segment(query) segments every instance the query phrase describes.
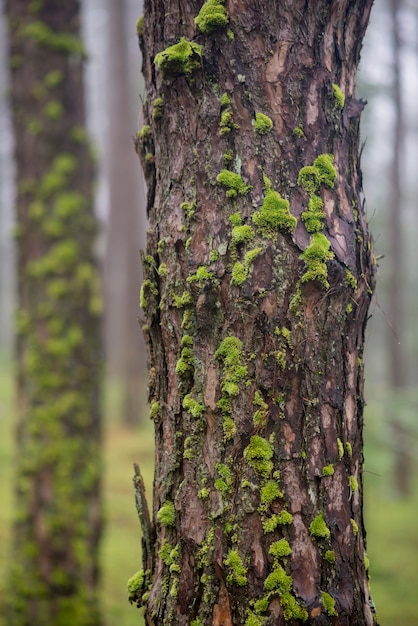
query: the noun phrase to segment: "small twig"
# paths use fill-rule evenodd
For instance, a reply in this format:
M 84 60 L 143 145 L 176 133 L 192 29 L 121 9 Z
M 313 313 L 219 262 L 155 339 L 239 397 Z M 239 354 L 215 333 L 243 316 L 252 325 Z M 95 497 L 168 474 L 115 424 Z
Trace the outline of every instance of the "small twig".
M 154 530 L 152 525 L 145 493 L 145 485 L 138 465 L 134 462 L 134 473 L 133 480 L 135 495 L 136 507 L 142 531 L 143 539 L 143 565 L 145 570 L 151 570 L 153 554 L 152 550 Z

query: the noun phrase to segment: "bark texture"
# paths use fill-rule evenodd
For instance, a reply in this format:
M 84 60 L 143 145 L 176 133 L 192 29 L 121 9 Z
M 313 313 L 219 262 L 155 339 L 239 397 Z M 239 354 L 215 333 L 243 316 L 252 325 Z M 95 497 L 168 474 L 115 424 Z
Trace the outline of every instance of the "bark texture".
M 29 3 L 23 0 L 11 0 L 6 3 L 10 32 L 10 60 L 12 71 L 11 100 L 15 138 L 17 173 L 17 257 L 18 261 L 17 364 L 18 403 L 16 506 L 12 568 L 9 595 L 9 624 L 46 626 L 71 624 L 95 626 L 101 623 L 96 595 L 98 579 L 98 545 L 101 527 L 100 478 L 100 419 L 99 396 L 101 373 L 100 326 L 101 303 L 93 250 L 95 231 L 92 191 L 94 170 L 85 124 L 83 88 L 83 48 L 79 35 L 79 3 L 75 1 L 48 0 Z
M 156 436 L 156 460 L 153 502 L 154 527 L 146 527 L 144 556 L 144 569 L 130 580 L 130 597 L 145 605 L 147 624 L 224 625 L 300 624 L 371 625 L 376 621 L 370 609 L 362 505 L 363 348 L 366 317 L 374 282 L 373 254 L 363 209 L 358 151 L 359 117 L 364 104 L 355 99 L 355 74 L 372 1 L 260 2 L 166 2 L 146 1 L 143 23 L 139 24 L 146 82 L 145 123 L 136 143 L 147 175 L 150 226 L 141 297 L 149 355 L 149 395 Z

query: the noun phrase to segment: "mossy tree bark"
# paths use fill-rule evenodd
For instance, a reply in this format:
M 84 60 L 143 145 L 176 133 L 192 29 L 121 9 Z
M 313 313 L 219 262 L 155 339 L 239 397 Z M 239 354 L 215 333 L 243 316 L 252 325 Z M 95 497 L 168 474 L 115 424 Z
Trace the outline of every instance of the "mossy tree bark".
M 33 624 L 44 626 L 72 624 L 96 626 L 101 623 L 96 595 L 98 579 L 98 547 L 101 525 L 100 478 L 100 414 L 99 397 L 101 373 L 100 317 L 101 305 L 96 265 L 93 250 L 96 229 L 92 194 L 94 167 L 86 131 L 83 89 L 83 47 L 79 37 L 79 2 L 72 0 L 50 0 L 29 3 L 23 0 L 8 0 L 7 13 L 10 27 L 11 101 L 13 117 L 17 171 L 17 257 L 18 261 L 17 364 L 18 401 L 16 509 L 12 568 L 9 595 L 9 623 L 18 626 Z
M 146 1 L 143 22 L 138 23 L 146 80 L 145 125 L 138 135 L 137 149 L 143 161 L 148 185 L 150 226 L 141 295 L 150 360 L 149 389 L 151 416 L 155 421 L 156 457 L 152 528 L 144 522 L 144 569 L 129 581 L 130 598 L 144 604 L 147 624 L 216 625 L 309 624 L 370 625 L 376 622 L 370 607 L 362 505 L 363 346 L 366 317 L 374 282 L 373 254 L 362 203 L 358 150 L 361 103 L 355 99 L 355 74 L 372 1 L 264 2 L 168 2 Z

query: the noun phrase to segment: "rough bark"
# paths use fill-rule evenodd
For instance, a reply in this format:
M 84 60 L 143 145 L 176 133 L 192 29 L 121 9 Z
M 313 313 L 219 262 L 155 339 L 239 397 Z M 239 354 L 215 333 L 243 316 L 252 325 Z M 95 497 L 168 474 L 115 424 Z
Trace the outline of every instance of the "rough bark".
M 6 5 L 10 28 L 11 97 L 17 164 L 17 196 L 16 201 L 18 282 L 17 341 L 17 381 L 18 403 L 16 505 L 12 567 L 8 599 L 10 612 L 8 623 L 16 626 L 61 624 L 96 625 L 101 623 L 97 603 L 98 548 L 101 526 L 100 479 L 100 416 L 99 397 L 101 373 L 100 324 L 101 303 L 93 250 L 95 231 L 92 192 L 94 169 L 86 131 L 83 91 L 83 47 L 79 37 L 79 2 L 50 0 L 28 3 L 23 0 L 9 0 Z
M 355 99 L 355 74 L 372 1 L 253 3 L 231 0 L 222 4 L 198 2 L 147 1 L 140 30 L 146 83 L 145 124 L 136 143 L 147 175 L 150 226 L 141 297 L 149 352 L 149 396 L 157 441 L 153 506 L 154 526 L 144 530 L 156 539 L 151 555 L 145 548 L 144 570 L 130 581 L 131 598 L 145 604 L 147 624 L 237 625 L 298 624 L 371 625 L 362 504 L 363 347 L 366 317 L 374 282 L 373 254 L 363 208 L 358 151 L 359 116 L 364 104 Z

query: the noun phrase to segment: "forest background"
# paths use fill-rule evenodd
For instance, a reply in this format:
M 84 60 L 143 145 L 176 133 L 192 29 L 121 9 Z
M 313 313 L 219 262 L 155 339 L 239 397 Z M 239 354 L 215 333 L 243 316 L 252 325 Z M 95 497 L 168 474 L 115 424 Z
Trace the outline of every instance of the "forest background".
M 418 510 L 418 289 L 417 204 L 418 120 L 415 108 L 418 96 L 418 6 L 414 0 L 379 0 L 375 5 L 366 37 L 358 79 L 358 95 L 368 101 L 362 120 L 363 153 L 362 160 L 367 213 L 379 261 L 377 291 L 371 307 L 366 346 L 365 510 L 372 590 L 381 626 L 418 625 L 416 594 L 418 587 L 418 526 L 415 521 Z M 146 366 L 139 322 L 140 249 L 146 244 L 145 191 L 140 168 L 133 146 L 133 138 L 141 124 L 140 114 L 143 89 L 135 25 L 142 8 L 137 0 L 83 0 L 83 33 L 88 53 L 86 80 L 90 129 L 96 146 L 98 175 L 96 209 L 101 227 L 97 248 L 103 271 L 105 302 L 106 371 L 105 492 L 107 526 L 102 546 L 103 610 L 108 625 L 127 626 L 140 623 L 137 609 L 128 604 L 125 580 L 139 568 L 140 534 L 134 503 L 131 479 L 133 462 L 140 462 L 150 493 L 152 481 L 152 427 L 145 402 Z M 13 142 L 7 98 L 8 81 L 6 24 L 1 10 L 0 27 L 0 503 L 0 607 L 4 596 L 12 516 L 13 432 L 15 417 L 13 378 L 14 274 L 13 233 Z M 130 200 L 124 221 L 113 209 Z

